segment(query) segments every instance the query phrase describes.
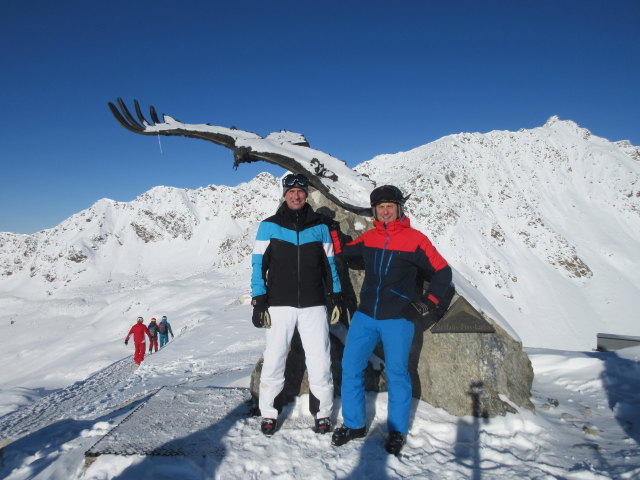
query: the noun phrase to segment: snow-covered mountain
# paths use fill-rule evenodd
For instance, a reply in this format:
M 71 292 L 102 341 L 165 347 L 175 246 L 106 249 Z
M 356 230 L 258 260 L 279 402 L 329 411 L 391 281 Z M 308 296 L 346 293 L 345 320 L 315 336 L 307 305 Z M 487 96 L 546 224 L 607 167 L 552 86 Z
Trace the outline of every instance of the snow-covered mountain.
M 640 310 L 640 162 L 640 149 L 624 141 L 612 143 L 571 122 L 552 117 L 544 126 L 528 130 L 451 135 L 407 152 L 379 156 L 355 168 L 380 184 L 393 183 L 412 195 L 406 208 L 415 226 L 426 232 L 462 278 L 478 288 L 517 332 L 526 346 L 584 350 L 594 348 L 597 333 L 637 334 L 635 314 Z M 51 229 L 32 235 L 0 234 L 0 295 L 16 298 L 66 298 L 78 287 L 108 284 L 127 286 L 179 279 L 217 269 L 237 268 L 249 258 L 257 222 L 274 211 L 281 197 L 277 179 L 263 173 L 250 182 L 235 187 L 211 186 L 192 191 L 158 186 L 129 203 L 102 200 Z M 555 331 L 551 345 L 541 330 Z
M 230 267 L 245 258 L 253 248 L 253 236 L 259 220 L 271 214 L 278 204 L 280 188 L 277 179 L 263 172 L 250 182 L 241 184 L 236 187 L 213 186 L 192 190 L 161 186 L 153 188 L 130 202 L 117 202 L 107 199 L 100 200 L 91 207 L 72 216 L 54 228 L 31 235 L 0 233 L 0 292 L 31 295 L 35 297 L 54 296 L 66 288 L 116 282 L 126 285 L 135 282 L 149 282 L 186 277 L 216 268 Z

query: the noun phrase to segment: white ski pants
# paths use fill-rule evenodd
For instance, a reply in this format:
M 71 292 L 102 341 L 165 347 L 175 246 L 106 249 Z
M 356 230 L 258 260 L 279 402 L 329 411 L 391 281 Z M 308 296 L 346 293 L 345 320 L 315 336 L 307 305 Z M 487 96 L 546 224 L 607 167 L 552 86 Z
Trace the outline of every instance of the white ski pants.
M 271 319 L 271 328 L 266 330 L 266 345 L 264 353 L 259 396 L 259 406 L 262 417 L 277 419 L 278 413 L 274 406 L 274 399 L 283 390 L 285 365 L 295 327 L 297 326 L 305 354 L 310 390 L 319 401 L 319 410 L 316 418 L 330 417 L 332 412 L 333 398 L 333 381 L 331 371 L 329 329 L 326 310 L 325 306 L 301 308 L 283 306 L 269 307 Z

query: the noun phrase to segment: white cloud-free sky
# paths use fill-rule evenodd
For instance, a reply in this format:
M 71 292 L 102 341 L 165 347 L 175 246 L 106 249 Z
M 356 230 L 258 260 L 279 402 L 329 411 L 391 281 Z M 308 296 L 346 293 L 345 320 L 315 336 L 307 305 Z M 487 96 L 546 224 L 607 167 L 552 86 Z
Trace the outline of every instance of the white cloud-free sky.
M 383 1 L 334 2 L 173 2 L 165 1 L 59 2 L 4 2 L 0 10 L 0 106 L 0 162 L 0 231 L 28 233 L 51 227 L 103 197 L 126 202 L 157 184 L 193 188 L 213 183 L 235 185 L 265 169 L 279 175 L 280 170 L 263 163 L 244 165 L 234 172 L 230 152 L 206 142 L 176 138 L 141 137 L 125 130 L 111 116 L 106 104 L 120 96 L 130 104 L 134 98 L 184 122 L 238 127 L 264 135 L 284 128 L 305 134 L 312 146 L 355 165 L 378 154 L 408 150 L 451 133 L 529 128 L 541 125 L 553 114 L 572 120 L 600 136 L 639 144 L 640 102 L 638 53 L 640 49 L 640 3 L 627 1 L 509 2 L 402 2 L 392 5 Z

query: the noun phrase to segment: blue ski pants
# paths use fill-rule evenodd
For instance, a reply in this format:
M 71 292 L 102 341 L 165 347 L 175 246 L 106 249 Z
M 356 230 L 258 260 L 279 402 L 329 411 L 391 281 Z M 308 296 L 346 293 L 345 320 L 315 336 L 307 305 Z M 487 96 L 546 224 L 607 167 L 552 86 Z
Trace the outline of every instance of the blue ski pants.
M 357 310 L 352 320 L 349 329 L 342 361 L 342 384 L 341 388 L 343 421 L 345 426 L 353 429 L 364 427 L 366 422 L 365 404 L 364 371 L 370 357 L 378 342 L 382 341 L 385 359 L 385 369 L 388 386 L 388 414 L 387 423 L 389 432 L 396 431 L 406 435 L 408 431 L 409 417 L 412 398 L 412 386 L 408 368 L 409 355 L 414 333 L 414 324 L 404 318 L 394 319 L 376 320 Z
M 168 342 L 169 335 L 168 333 L 166 334 L 159 334 L 160 344 L 160 348 L 164 347 Z

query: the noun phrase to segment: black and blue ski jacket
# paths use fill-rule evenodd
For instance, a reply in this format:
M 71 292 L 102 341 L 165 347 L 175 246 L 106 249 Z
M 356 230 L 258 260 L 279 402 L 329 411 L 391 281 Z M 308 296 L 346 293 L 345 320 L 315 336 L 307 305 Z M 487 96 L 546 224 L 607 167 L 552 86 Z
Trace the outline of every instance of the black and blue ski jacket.
M 325 219 L 319 215 L 306 203 L 300 210 L 290 210 L 284 202 L 279 208 L 276 214 L 262 221 L 259 226 L 252 258 L 253 269 L 251 283 L 253 297 L 266 294 L 269 306 L 290 306 L 300 308 L 325 305 L 327 294 L 341 292 L 341 287 L 334 260 L 334 249 L 331 236 Z

